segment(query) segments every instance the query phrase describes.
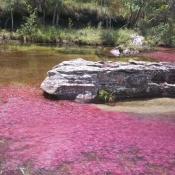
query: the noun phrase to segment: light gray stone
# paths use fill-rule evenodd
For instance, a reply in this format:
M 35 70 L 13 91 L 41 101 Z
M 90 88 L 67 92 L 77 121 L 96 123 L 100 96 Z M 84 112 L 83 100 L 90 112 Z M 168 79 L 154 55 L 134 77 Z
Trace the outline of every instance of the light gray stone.
M 143 36 L 136 34 L 132 34 L 131 36 L 132 40 L 130 44 L 129 45 L 140 47 L 142 47 L 144 38 Z
M 113 49 L 109 52 L 112 54 L 117 57 L 119 57 L 121 53 L 120 54 L 120 49 L 117 47 Z
M 78 102 L 83 103 L 93 102 L 97 100 L 97 94 L 100 89 L 106 90 L 113 93 L 115 99 L 126 98 L 140 97 L 167 96 L 175 97 L 175 63 L 171 63 L 161 62 L 160 63 L 154 62 L 137 61 L 131 60 L 127 62 L 107 62 L 101 61 L 97 62 L 87 61 L 79 58 L 77 59 L 63 62 L 54 67 L 52 70 L 48 71 L 48 75 L 44 81 L 42 82 L 41 87 L 46 93 L 51 94 L 59 99 L 67 99 L 74 100 Z

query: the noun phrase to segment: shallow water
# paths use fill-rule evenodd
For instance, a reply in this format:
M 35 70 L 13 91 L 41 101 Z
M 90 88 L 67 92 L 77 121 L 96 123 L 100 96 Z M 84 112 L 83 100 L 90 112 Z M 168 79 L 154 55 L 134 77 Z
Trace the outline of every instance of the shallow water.
M 17 43 L 12 45 L 6 45 L 0 46 L 0 174 L 5 175 L 19 175 L 23 173 L 33 175 L 55 175 L 59 174 L 66 175 L 105 175 L 109 174 L 116 175 L 143 175 L 147 174 L 154 175 L 174 175 L 175 169 L 175 109 L 174 111 L 175 100 L 170 98 L 144 99 L 122 101 L 118 102 L 112 106 L 102 105 L 97 107 L 91 104 L 79 104 L 67 101 L 53 101 L 44 98 L 41 90 L 39 86 L 46 76 L 46 72 L 54 66 L 62 61 L 80 57 L 89 60 L 97 61 L 102 59 L 107 61 L 126 60 L 131 58 L 117 58 L 111 57 L 108 53 L 109 48 L 98 47 L 100 48 L 88 47 L 83 48 L 75 47 L 61 47 L 38 45 L 21 46 Z M 139 56 L 131 59 L 143 60 L 143 57 Z M 150 60 L 150 58 L 144 58 L 144 60 Z M 161 51 L 161 53 L 167 53 L 166 51 Z
M 175 48 L 166 48 L 158 47 L 156 48 L 155 49 L 155 50 L 150 52 L 144 53 L 142 53 L 142 56 L 146 58 L 150 58 L 152 61 L 163 62 L 174 62 L 175 60 Z
M 118 111 L 130 113 L 143 114 L 161 114 L 170 113 L 175 114 L 175 99 L 173 98 L 169 98 L 163 97 L 165 98 L 156 98 L 150 99 L 152 98 L 144 99 L 135 99 L 118 101 L 118 102 L 106 105 L 102 104 L 95 105 L 102 109 L 104 110 L 111 111 Z
M 126 61 L 132 58 L 136 60 L 140 60 L 144 59 L 137 56 L 138 57 L 127 57 L 117 58 L 109 54 L 111 47 L 90 47 L 66 46 L 44 45 L 38 45 L 34 44 L 22 45 L 19 43 L 12 43 L 7 45 L 0 45 L 0 82 L 4 84 L 40 84 L 46 76 L 47 71 L 51 69 L 54 66 L 64 61 L 78 58 L 82 58 L 87 60 L 96 61 L 104 60 L 107 61 Z M 148 58 L 144 58 L 145 61 L 150 59 Z

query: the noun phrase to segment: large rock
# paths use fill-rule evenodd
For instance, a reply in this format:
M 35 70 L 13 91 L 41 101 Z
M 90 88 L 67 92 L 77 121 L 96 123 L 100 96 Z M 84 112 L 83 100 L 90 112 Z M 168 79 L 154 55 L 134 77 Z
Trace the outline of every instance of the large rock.
M 128 56 L 126 55 L 131 55 L 131 56 L 139 54 L 139 50 L 143 50 L 144 48 L 143 49 L 144 37 L 140 35 L 139 36 L 136 32 L 136 34 L 132 34 L 130 35 L 131 41 L 129 44 L 125 44 L 127 43 L 124 44 L 128 46 L 124 46 L 127 48 L 121 48 L 121 46 L 118 46 L 112 49 L 110 52 L 113 56 L 118 57 L 121 55 Z M 128 49 L 132 47 L 136 49 Z
M 140 35 L 136 34 L 132 34 L 130 37 L 132 38 L 132 40 L 129 45 L 137 47 L 142 47 L 143 45 L 144 37 Z
M 48 71 L 48 75 L 44 81 L 42 82 L 41 87 L 47 94 L 51 94 L 60 99 L 67 99 L 74 100 L 80 102 L 92 102 L 96 100 L 98 92 L 101 89 L 106 90 L 113 93 L 113 94 L 116 99 L 132 97 L 167 96 L 175 96 L 175 63 L 171 63 L 159 62 L 161 63 L 151 62 L 137 61 L 131 60 L 128 62 L 105 62 L 101 61 L 97 62 L 87 61 L 80 58 L 77 59 L 63 62 L 52 69 L 53 70 Z

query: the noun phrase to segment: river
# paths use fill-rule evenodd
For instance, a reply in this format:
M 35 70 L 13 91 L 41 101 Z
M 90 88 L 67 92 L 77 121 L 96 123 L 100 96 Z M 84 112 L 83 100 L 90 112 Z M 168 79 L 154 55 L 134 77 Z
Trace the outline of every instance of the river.
M 63 61 L 78 58 L 82 58 L 87 60 L 96 61 L 104 60 L 107 61 L 126 61 L 130 59 L 130 57 L 120 58 L 116 58 L 109 54 L 110 47 L 93 47 L 63 46 L 58 47 L 53 45 L 40 45 L 30 44 L 22 45 L 16 42 L 11 44 L 1 45 L 0 48 L 0 77 L 1 83 L 8 83 L 12 84 L 14 83 L 21 84 L 41 83 L 45 77 L 48 70 L 49 70 L 54 66 L 62 62 Z M 138 57 L 135 57 L 136 60 L 142 60 Z
M 103 60 L 106 61 L 126 61 L 130 59 L 149 61 L 175 61 L 175 50 L 167 48 L 159 48 L 153 52 L 146 53 L 133 57 L 124 57 L 116 58 L 109 54 L 111 47 L 90 47 L 43 45 L 30 44 L 24 45 L 15 42 L 10 44 L 0 45 L 0 171 L 2 175 L 35 174 L 41 175 L 49 174 L 53 175 L 60 174 L 86 175 L 93 174 L 133 175 L 137 174 L 141 175 L 146 174 L 174 175 L 175 169 L 175 108 L 175 100 L 172 98 L 163 98 L 128 100 L 119 101 L 111 106 L 104 105 L 82 104 L 66 101 L 55 101 L 44 98 L 41 90 L 40 85 L 46 76 L 47 71 L 57 64 L 63 61 L 78 58 L 95 61 Z

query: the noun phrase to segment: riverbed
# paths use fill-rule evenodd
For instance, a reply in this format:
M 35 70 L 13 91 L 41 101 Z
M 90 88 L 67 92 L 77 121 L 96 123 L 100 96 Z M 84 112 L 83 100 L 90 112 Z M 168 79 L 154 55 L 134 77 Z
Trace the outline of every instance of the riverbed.
M 0 174 L 5 175 L 31 174 L 46 175 L 67 174 L 80 175 L 110 174 L 117 175 L 133 175 L 137 174 L 141 175 L 146 174 L 174 175 L 175 169 L 175 107 L 175 98 L 170 98 L 136 99 L 124 100 L 108 105 L 80 104 L 63 100 L 57 101 L 44 98 L 40 85 L 46 76 L 47 71 L 57 64 L 63 61 L 78 58 L 82 58 L 88 60 L 98 61 L 102 60 L 107 61 L 126 61 L 130 59 L 154 61 L 175 61 L 174 49 L 164 49 L 160 48 L 150 53 L 146 53 L 133 57 L 124 57 L 116 58 L 109 54 L 110 47 L 91 47 L 40 45 L 31 44 L 23 45 L 19 43 L 12 43 L 0 46 Z

